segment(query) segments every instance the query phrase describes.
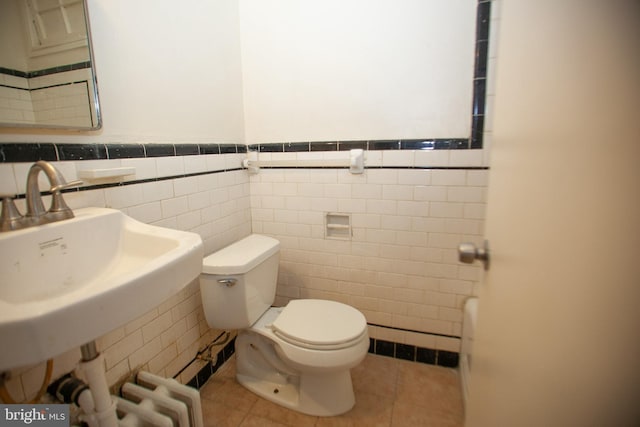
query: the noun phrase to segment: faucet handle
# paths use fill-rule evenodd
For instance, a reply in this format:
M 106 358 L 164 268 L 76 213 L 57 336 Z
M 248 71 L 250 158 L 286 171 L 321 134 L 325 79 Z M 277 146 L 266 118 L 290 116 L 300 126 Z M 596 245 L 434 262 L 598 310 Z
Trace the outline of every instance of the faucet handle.
M 10 195 L 2 194 L 0 197 L 2 200 L 2 207 L 0 215 L 0 231 L 8 231 L 17 229 L 22 228 L 22 223 L 23 217 L 20 213 L 15 205 L 13 198 L 14 198 L 14 195 Z
M 67 183 L 65 182 L 53 187 L 51 187 L 50 192 L 53 193 L 59 192 L 62 190 L 70 188 L 78 187 L 83 184 L 83 180 L 78 180 Z
M 80 180 L 76 180 L 69 183 L 63 182 L 51 188 L 50 191 L 52 195 L 52 201 L 50 209 L 45 215 L 48 219 L 57 221 L 74 217 L 73 213 L 64 200 L 61 191 L 68 188 L 78 187 L 84 182 Z

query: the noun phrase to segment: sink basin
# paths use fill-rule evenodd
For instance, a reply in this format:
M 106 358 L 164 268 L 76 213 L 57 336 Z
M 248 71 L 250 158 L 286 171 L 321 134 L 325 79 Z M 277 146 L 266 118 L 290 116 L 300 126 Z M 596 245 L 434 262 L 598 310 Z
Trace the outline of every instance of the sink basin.
M 182 289 L 200 274 L 203 255 L 203 245 L 199 235 L 145 224 L 137 221 L 117 210 L 102 208 L 75 209 L 75 218 L 21 230 L 0 233 L 0 371 L 40 362 L 91 341 L 145 313 Z

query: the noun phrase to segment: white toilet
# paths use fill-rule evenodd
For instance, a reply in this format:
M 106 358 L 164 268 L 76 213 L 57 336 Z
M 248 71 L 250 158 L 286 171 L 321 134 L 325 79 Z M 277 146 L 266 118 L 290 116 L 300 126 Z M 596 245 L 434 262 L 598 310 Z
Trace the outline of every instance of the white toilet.
M 271 237 L 253 234 L 206 257 L 203 262 L 200 286 L 206 320 L 211 327 L 228 330 L 239 329 L 236 343 L 237 381 L 255 393 L 280 405 L 307 414 L 319 416 L 332 416 L 347 412 L 356 404 L 349 370 L 364 360 L 369 347 L 367 324 L 363 315 L 353 307 L 337 302 L 313 299 L 292 300 L 286 307 L 271 307 L 275 297 L 278 272 L 279 242 Z

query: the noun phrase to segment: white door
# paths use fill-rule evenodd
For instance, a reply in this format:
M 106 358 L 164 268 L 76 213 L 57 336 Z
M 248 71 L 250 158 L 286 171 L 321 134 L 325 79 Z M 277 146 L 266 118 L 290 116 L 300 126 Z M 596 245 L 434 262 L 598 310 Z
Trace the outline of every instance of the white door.
M 467 427 L 640 426 L 640 1 L 565 0 L 503 1 L 500 8 L 497 75 L 486 234 L 492 250 L 491 268 L 481 286 L 478 319 L 466 423 Z

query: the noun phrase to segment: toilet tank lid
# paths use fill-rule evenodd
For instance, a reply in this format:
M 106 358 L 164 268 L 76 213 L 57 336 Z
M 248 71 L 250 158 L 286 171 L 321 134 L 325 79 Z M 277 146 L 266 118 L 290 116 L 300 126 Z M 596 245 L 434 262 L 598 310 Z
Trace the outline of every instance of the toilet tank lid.
M 229 275 L 242 274 L 246 273 L 274 254 L 279 250 L 280 244 L 278 240 L 264 235 L 252 234 L 204 258 L 203 263 L 202 272 L 206 274 Z

